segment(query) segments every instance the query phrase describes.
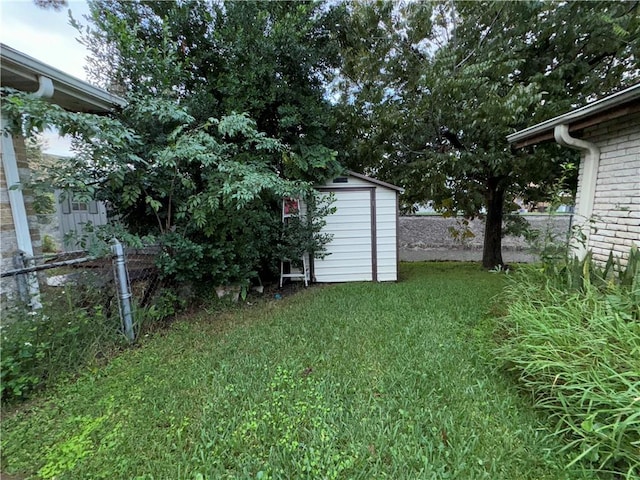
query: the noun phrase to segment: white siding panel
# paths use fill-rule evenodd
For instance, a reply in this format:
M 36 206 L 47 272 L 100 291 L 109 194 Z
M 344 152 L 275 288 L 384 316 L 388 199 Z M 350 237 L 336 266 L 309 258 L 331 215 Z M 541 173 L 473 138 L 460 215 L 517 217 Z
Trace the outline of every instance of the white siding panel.
M 384 188 L 376 188 L 376 210 L 377 264 L 377 281 L 397 281 L 397 206 L 396 202 L 397 198 L 395 191 Z
M 332 229 L 331 233 L 346 232 L 353 234 L 355 236 L 363 235 L 367 234 L 361 231 L 365 229 L 370 231 L 370 221 L 367 222 L 352 222 L 332 223 Z M 370 236 L 370 232 L 369 234 L 366 236 Z
M 367 249 L 370 251 L 371 246 L 371 242 L 366 242 L 362 240 L 356 241 L 349 241 L 349 244 L 340 242 L 339 243 L 333 242 L 334 243 L 328 251 L 331 255 L 335 256 L 345 254 L 358 254 L 364 250 L 362 249 Z M 366 259 L 366 260 L 370 266 L 371 257 L 370 253 Z
M 395 216 L 396 212 L 395 205 L 387 205 L 385 204 L 391 200 L 385 199 L 384 198 L 384 202 L 382 205 L 378 204 L 376 205 L 377 209 L 377 213 L 378 212 L 383 215 L 391 215 Z
M 323 231 L 334 235 L 327 247 L 327 256 L 323 259 L 315 259 L 314 264 L 314 272 L 316 281 L 325 282 L 369 281 L 373 280 L 371 258 L 372 253 L 371 234 L 370 190 L 344 190 L 346 191 L 334 191 L 336 212 L 326 218 L 326 224 Z
M 331 181 L 327 182 L 324 186 L 334 189 L 346 188 L 363 187 L 370 188 L 375 185 L 369 182 L 352 176 L 348 176 L 348 183 L 334 183 Z
M 342 205 L 335 210 L 337 215 L 333 215 L 331 220 L 333 224 L 338 225 L 346 223 L 359 224 L 370 224 L 370 211 L 366 215 L 362 214 L 354 214 L 348 206 Z M 350 192 L 345 192 L 346 194 Z
M 331 273 L 330 280 L 320 280 L 316 275 L 316 282 L 321 282 L 340 283 L 345 282 L 368 281 L 372 281 L 371 275 L 358 277 L 351 268 L 346 268 L 342 271 L 336 271 Z

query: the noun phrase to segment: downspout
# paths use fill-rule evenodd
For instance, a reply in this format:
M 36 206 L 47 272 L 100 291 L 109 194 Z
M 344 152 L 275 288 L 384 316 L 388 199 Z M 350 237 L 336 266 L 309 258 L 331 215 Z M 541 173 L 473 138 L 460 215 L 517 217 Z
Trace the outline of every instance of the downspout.
M 31 95 L 37 98 L 52 98 L 54 93 L 54 88 L 52 80 L 50 78 L 42 76 L 38 76 L 39 86 L 38 90 Z
M 593 143 L 577 138 L 571 137 L 568 124 L 557 125 L 554 129 L 554 136 L 557 143 L 564 146 L 585 152 L 583 174 L 580 184 L 580 195 L 578 209 L 576 213 L 577 217 L 577 224 L 585 241 L 580 240 L 574 243 L 573 247 L 577 257 L 581 260 L 586 256 L 590 230 L 589 227 L 589 222 L 593 213 L 597 178 L 600 159 L 600 149 Z
M 2 131 L 1 142 L 2 162 L 4 170 L 17 244 L 18 250 L 24 252 L 28 258 L 32 258 L 34 254 L 28 222 L 23 193 L 21 189 L 15 187 L 21 185 L 12 135 L 5 130 L 6 122 L 5 117 L 0 117 L 0 127 Z M 27 278 L 27 286 L 30 306 L 34 309 L 41 309 L 39 284 L 35 273 L 28 273 Z M 52 79 L 40 75 L 39 79 L 39 89 L 31 95 L 39 98 L 52 98 L 54 90 Z

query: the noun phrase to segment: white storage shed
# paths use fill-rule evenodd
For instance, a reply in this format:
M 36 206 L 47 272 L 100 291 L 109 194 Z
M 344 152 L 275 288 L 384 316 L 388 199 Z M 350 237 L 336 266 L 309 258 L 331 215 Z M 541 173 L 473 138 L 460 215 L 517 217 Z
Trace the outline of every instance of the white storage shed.
M 398 194 L 403 192 L 402 188 L 353 172 L 316 187 L 319 192 L 333 193 L 335 201 L 332 206 L 336 208 L 336 212 L 328 216 L 323 232 L 333 235 L 331 242 L 326 246 L 327 256 L 323 259 L 314 259 L 312 268 L 313 280 L 317 282 L 386 281 L 398 281 Z

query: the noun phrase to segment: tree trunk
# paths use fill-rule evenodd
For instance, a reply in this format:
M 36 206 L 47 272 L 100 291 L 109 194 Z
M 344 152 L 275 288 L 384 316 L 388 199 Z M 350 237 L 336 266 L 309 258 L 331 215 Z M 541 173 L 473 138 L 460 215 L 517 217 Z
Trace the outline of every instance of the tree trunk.
M 501 186 L 498 178 L 493 177 L 489 179 L 487 183 L 486 204 L 487 211 L 485 229 L 482 264 L 484 268 L 491 269 L 503 266 L 502 251 L 502 230 L 504 199 L 505 194 L 504 190 Z

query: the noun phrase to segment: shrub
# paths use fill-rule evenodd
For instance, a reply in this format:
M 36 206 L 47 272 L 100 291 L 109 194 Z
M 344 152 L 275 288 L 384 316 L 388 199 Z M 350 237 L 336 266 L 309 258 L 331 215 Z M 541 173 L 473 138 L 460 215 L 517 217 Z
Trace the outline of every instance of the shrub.
M 5 402 L 28 398 L 34 391 L 54 382 L 63 376 L 76 373 L 79 369 L 106 355 L 124 341 L 124 337 L 119 333 L 120 321 L 115 311 L 112 317 L 105 312 L 106 305 L 99 291 L 88 286 L 76 286 L 61 292 L 43 292 L 43 308 L 37 312 L 18 307 L 11 310 L 3 316 L 2 335 L 2 349 L 0 363 L 0 398 Z
M 326 224 L 326 216 L 335 213 L 336 209 L 333 205 L 336 197 L 332 194 L 328 195 L 315 192 L 304 197 L 306 211 L 302 212 L 294 210 L 289 218 L 282 224 L 280 238 L 276 248 L 277 259 L 289 259 L 296 260 L 307 254 L 312 258 L 317 258 L 321 259 L 326 257 L 326 246 L 332 239 L 334 235 L 325 233 L 321 230 Z
M 58 247 L 54 238 L 49 235 L 44 235 L 42 242 L 42 251 L 45 253 L 55 253 L 58 249 Z
M 497 358 L 517 375 L 520 385 L 534 396 L 536 406 L 548 412 L 556 423 L 555 432 L 568 440 L 565 449 L 574 452 L 574 463 L 579 462 L 599 472 L 612 472 L 627 479 L 636 478 L 640 473 L 640 309 L 639 254 L 634 250 L 625 269 L 612 261 L 602 268 L 594 264 L 589 256 L 583 261 L 573 260 L 526 268 L 512 276 L 504 297 L 508 305 L 508 313 L 500 323 L 503 342 L 496 350 Z

